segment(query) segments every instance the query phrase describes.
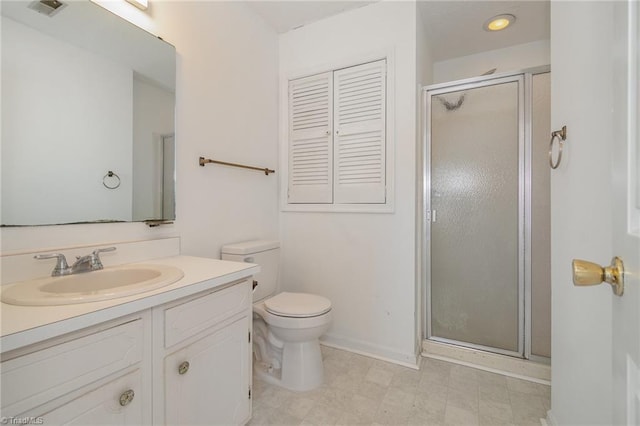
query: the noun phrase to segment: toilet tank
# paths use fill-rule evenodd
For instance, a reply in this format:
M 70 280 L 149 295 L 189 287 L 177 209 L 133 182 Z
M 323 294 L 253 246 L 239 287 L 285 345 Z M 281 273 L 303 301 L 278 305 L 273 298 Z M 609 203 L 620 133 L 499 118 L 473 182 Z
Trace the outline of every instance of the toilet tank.
M 260 301 L 276 294 L 277 287 L 279 258 L 279 242 L 271 240 L 254 240 L 224 245 L 221 250 L 221 259 L 226 260 L 253 263 L 258 264 L 262 271 L 255 275 L 253 279 L 259 283 L 253 293 L 253 302 Z

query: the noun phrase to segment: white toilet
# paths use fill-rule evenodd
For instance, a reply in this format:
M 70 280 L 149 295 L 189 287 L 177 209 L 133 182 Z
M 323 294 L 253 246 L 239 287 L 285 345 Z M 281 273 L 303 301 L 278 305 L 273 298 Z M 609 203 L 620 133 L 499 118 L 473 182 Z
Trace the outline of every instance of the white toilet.
M 278 385 L 291 390 L 304 391 L 313 389 L 323 384 L 323 365 L 318 338 L 329 329 L 331 318 L 331 301 L 318 295 L 303 293 L 277 292 L 279 253 L 279 241 L 256 240 L 227 245 L 222 248 L 222 259 L 255 263 L 261 266 L 261 272 L 254 277 L 257 282 L 253 292 L 254 332 L 253 336 L 255 361 L 254 368 L 258 376 L 269 383 Z

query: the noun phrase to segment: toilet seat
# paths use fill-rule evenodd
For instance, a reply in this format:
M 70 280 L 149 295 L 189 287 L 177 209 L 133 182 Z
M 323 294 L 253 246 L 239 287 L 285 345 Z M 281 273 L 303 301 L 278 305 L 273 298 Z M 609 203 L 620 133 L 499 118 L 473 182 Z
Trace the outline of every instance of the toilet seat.
M 283 292 L 264 301 L 265 310 L 274 315 L 297 318 L 305 318 L 318 316 L 326 313 L 331 310 L 331 304 L 330 300 L 318 295 L 303 293 L 297 293 Z

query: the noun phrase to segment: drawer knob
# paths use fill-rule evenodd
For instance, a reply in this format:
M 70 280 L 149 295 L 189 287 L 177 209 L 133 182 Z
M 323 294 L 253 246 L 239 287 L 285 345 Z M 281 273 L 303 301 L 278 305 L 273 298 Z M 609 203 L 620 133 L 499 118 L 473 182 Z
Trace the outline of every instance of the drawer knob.
M 182 375 L 188 372 L 190 366 L 189 362 L 185 361 L 179 365 L 178 370 L 179 374 Z
M 135 394 L 133 390 L 129 389 L 121 394 L 119 400 L 119 402 L 121 406 L 125 406 L 129 404 L 134 398 Z

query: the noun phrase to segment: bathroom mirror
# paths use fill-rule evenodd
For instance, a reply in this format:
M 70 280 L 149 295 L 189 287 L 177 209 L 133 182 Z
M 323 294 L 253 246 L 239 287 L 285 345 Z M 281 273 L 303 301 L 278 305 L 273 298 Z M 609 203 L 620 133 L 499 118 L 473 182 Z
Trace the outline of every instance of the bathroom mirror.
M 0 213 L 2 226 L 12 226 L 156 220 L 171 220 L 175 218 L 174 123 L 175 91 L 175 47 L 87 0 L 69 1 L 48 14 L 60 1 L 38 1 L 1 1 L 2 104 L 1 173 L 1 200 Z

